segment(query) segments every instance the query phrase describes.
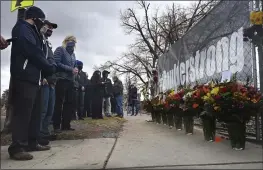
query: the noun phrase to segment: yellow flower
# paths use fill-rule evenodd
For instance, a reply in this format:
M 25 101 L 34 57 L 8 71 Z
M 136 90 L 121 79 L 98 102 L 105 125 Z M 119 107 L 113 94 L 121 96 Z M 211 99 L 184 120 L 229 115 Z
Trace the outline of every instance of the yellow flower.
M 217 95 L 219 92 L 219 87 L 216 87 L 212 89 L 211 94 Z

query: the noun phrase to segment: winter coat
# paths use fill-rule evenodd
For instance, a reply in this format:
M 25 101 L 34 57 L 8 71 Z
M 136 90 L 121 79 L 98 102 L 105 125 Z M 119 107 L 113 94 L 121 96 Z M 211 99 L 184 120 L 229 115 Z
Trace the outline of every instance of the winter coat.
M 43 41 L 42 37 L 39 33 L 35 26 L 30 24 L 24 20 L 18 20 L 12 30 L 12 37 L 17 37 L 17 39 L 12 42 L 11 53 L 11 63 L 10 70 L 12 78 L 20 80 L 25 81 L 38 85 L 40 84 L 40 79 L 41 71 L 44 71 L 48 75 L 52 75 L 55 71 L 56 67 L 48 62 L 43 51 Z

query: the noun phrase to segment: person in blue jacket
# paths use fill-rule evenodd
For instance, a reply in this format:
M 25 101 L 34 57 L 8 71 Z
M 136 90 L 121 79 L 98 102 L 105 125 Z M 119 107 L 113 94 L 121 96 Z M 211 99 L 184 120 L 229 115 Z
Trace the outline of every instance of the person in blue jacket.
M 28 160 L 33 159 L 33 156 L 26 151 L 39 151 L 51 149 L 49 148 L 51 147 L 39 145 L 37 141 L 38 135 L 37 127 L 39 126 L 41 100 L 40 95 L 40 76 L 42 71 L 51 76 L 56 70 L 56 66 L 48 62 L 43 51 L 43 40 L 40 33 L 40 30 L 44 24 L 45 14 L 40 8 L 34 6 L 29 8 L 25 12 L 25 20 L 19 19 L 12 30 L 12 38 L 16 37 L 16 40 L 12 42 L 11 51 L 11 63 L 10 67 L 12 88 L 12 100 L 13 106 L 12 129 L 11 131 L 12 135 L 12 142 L 8 149 L 9 154 L 11 159 L 20 160 Z
M 58 68 L 56 88 L 56 96 L 54 112 L 53 117 L 53 124 L 54 132 L 57 133 L 61 133 L 61 130 L 75 130 L 71 127 L 70 123 L 72 119 L 72 114 L 74 111 L 74 94 L 72 89 L 74 88 L 74 74 L 75 76 L 78 72 L 78 68 L 77 70 L 75 63 L 76 59 L 74 52 L 75 48 L 77 42 L 75 37 L 73 36 L 67 36 L 64 40 L 62 44 L 62 46 L 58 47 L 54 52 L 54 57 Z

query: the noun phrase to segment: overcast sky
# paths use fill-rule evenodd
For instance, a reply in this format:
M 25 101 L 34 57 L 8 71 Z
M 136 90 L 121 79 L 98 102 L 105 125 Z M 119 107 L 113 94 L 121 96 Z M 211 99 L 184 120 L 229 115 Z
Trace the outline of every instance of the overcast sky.
M 76 58 L 84 62 L 84 69 L 90 76 L 93 72 L 93 66 L 96 65 L 102 64 L 107 61 L 119 57 L 126 49 L 128 44 L 133 42 L 134 37 L 132 36 L 125 35 L 123 30 L 120 26 L 120 22 L 119 11 L 129 7 L 131 8 L 135 6 L 135 1 L 80 1 L 76 2 L 72 1 L 36 1 L 34 5 L 39 7 L 43 10 L 50 21 L 58 24 L 58 28 L 54 31 L 52 36 L 50 39 L 53 46 L 53 50 L 59 46 L 60 46 L 66 35 L 75 35 L 77 39 Z M 11 30 L 16 21 L 17 11 L 11 13 L 10 10 L 11 1 L 1 1 L 1 35 L 7 39 L 11 37 Z M 10 47 L 1 51 L 1 95 L 3 90 L 7 89 L 8 87 L 10 75 Z M 172 3 L 172 1 L 152 1 L 151 5 L 156 7 L 159 6 L 163 8 L 167 5 Z M 184 5 L 188 5 L 189 1 L 178 2 L 180 1 L 173 1 Z

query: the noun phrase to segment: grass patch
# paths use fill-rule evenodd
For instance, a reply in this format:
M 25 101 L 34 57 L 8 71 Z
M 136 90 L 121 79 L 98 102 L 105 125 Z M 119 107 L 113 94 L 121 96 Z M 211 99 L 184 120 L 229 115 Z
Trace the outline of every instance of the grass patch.
M 73 140 L 82 139 L 103 138 L 113 138 L 118 137 L 118 136 L 122 129 L 123 125 L 127 120 L 123 119 L 124 118 L 112 117 L 108 118 L 107 116 L 103 119 L 94 120 L 90 118 L 85 118 L 85 120 L 81 120 L 73 121 L 71 122 L 71 126 L 76 130 L 74 131 L 65 131 L 57 136 L 57 140 Z M 1 146 L 8 145 L 11 143 L 11 135 L 9 134 L 1 134 Z

